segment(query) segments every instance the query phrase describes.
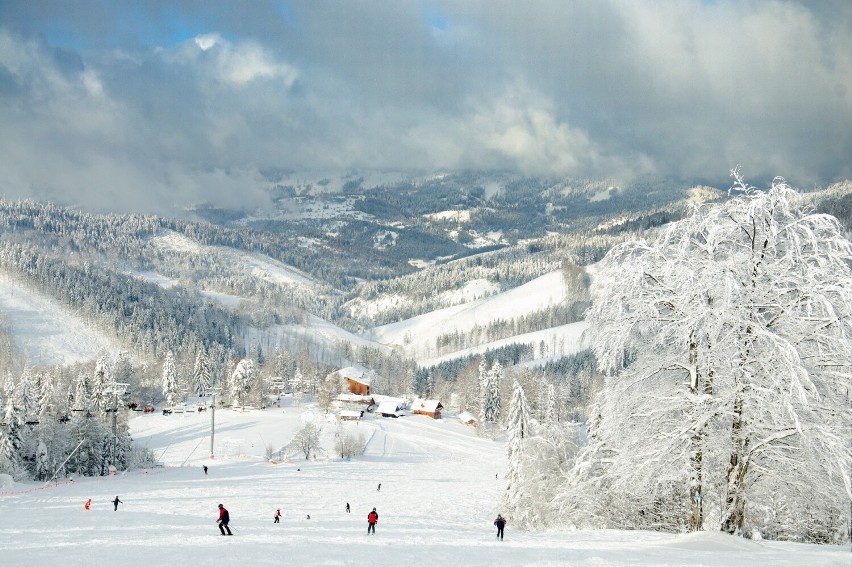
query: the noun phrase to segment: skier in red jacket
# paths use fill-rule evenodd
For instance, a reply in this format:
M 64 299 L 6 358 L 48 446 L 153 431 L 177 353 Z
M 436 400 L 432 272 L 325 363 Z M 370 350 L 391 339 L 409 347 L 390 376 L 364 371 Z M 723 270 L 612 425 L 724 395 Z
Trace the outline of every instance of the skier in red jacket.
M 220 502 L 218 506 L 219 510 L 219 517 L 217 521 L 219 522 L 219 527 L 222 535 L 232 535 L 230 528 L 228 527 L 229 521 L 229 513 Z
M 368 536 L 372 532 L 375 536 L 375 526 L 378 520 L 378 515 L 375 506 L 368 515 L 368 532 L 367 530 Z

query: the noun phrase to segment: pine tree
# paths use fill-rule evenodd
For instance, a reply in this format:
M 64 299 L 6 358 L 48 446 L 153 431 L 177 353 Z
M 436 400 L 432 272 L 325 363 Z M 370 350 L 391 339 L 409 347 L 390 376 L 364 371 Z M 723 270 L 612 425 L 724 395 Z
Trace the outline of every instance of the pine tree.
M 109 364 L 105 355 L 101 355 L 96 362 L 94 374 L 91 384 L 91 394 L 90 398 L 92 406 L 96 413 L 100 413 L 111 407 L 111 393 L 109 371 Z
M 72 409 L 79 411 L 88 411 L 90 408 L 90 404 L 89 393 L 87 384 L 88 380 L 86 376 L 82 371 L 78 375 L 75 385 L 74 396 L 74 404 Z
M 163 363 L 162 378 L 162 392 L 167 405 L 172 406 L 178 403 L 180 396 L 178 389 L 177 372 L 174 353 L 170 349 L 167 353 Z
M 237 364 L 231 377 L 231 400 L 233 405 L 241 405 L 247 394 L 251 392 L 256 376 L 256 368 L 254 362 L 250 359 L 242 359 Z
M 196 396 L 205 396 L 210 388 L 210 377 L 206 352 L 203 347 L 198 351 L 194 367 L 193 380 L 193 391 Z
M 514 513 L 518 503 L 520 502 L 524 477 L 524 455 L 525 439 L 532 435 L 532 422 L 529 412 L 526 396 L 519 382 L 514 380 L 511 400 L 509 409 L 507 449 L 508 457 L 507 485 L 504 498 L 508 512 Z

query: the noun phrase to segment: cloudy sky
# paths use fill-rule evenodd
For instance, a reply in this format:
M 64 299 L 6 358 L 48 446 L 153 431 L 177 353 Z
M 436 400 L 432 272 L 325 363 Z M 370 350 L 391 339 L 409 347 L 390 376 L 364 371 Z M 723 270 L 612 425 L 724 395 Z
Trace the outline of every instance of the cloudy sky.
M 29 197 L 94 208 L 150 211 L 201 202 L 229 206 L 262 202 L 262 172 L 275 168 L 301 171 L 498 169 L 528 175 L 614 178 L 625 181 L 645 176 L 728 185 L 728 170 L 740 163 L 748 180 L 763 187 L 777 174 L 802 188 L 852 177 L 852 2 L 772 0 L 535 0 L 240 1 L 178 0 L 0 0 L 0 195 L 7 198 Z

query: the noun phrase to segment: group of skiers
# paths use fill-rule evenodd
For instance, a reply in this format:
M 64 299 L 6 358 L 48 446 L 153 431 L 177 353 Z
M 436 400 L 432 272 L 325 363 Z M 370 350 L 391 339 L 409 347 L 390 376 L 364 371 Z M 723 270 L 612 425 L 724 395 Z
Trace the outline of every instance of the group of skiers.
M 218 505 L 219 515 L 217 521 L 222 536 L 229 536 L 233 535 L 229 526 L 230 517 L 227 509 L 220 503 Z M 375 535 L 375 528 L 378 521 L 378 513 L 374 506 L 367 516 L 368 525 L 366 533 Z M 506 521 L 499 513 L 497 517 L 494 521 L 494 524 L 497 528 L 497 538 L 503 541 L 503 534 Z M 282 516 L 280 508 L 277 508 L 273 517 L 274 523 L 279 523 Z M 114 505 L 114 510 L 117 511 L 118 504 L 123 503 L 117 495 L 112 502 Z M 84 505 L 85 509 L 89 511 L 93 499 L 89 498 Z M 350 504 L 346 502 L 345 509 L 346 513 L 351 513 Z M 207 467 L 204 465 L 204 473 L 207 474 Z M 378 484 L 379 491 L 382 484 Z M 311 519 L 308 514 L 307 519 Z

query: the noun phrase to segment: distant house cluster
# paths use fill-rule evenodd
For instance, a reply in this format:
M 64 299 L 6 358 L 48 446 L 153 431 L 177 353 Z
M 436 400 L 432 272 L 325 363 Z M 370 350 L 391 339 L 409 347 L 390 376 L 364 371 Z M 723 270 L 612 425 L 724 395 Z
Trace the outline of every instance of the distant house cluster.
M 410 404 L 405 400 L 397 397 L 374 395 L 371 390 L 371 377 L 368 371 L 359 367 L 350 366 L 335 371 L 330 376 L 336 375 L 345 382 L 347 391 L 339 395 L 335 401 L 337 409 L 336 417 L 340 421 L 358 421 L 367 412 L 371 412 L 378 416 L 390 418 L 397 418 L 409 415 L 425 415 L 435 419 L 440 419 L 443 406 L 440 400 L 420 398 L 415 398 Z

